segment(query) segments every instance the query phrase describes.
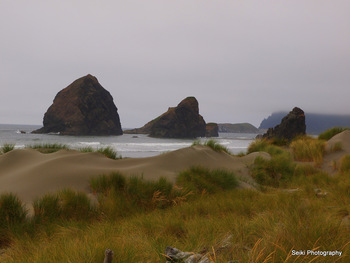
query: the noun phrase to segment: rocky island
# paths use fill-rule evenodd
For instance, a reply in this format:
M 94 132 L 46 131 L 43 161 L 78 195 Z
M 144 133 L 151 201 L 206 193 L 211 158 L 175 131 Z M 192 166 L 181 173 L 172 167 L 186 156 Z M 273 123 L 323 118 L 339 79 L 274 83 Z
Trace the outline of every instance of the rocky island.
M 134 134 L 148 134 L 152 137 L 165 138 L 188 138 L 205 137 L 206 133 L 206 124 L 203 118 L 199 113 L 199 108 L 197 99 L 194 97 L 188 97 L 183 100 L 175 107 L 170 107 L 168 111 L 151 121 L 146 124 L 141 128 L 124 131 L 125 133 Z
M 294 107 L 292 111 L 281 120 L 281 123 L 273 128 L 269 128 L 265 134 L 264 133 L 263 138 L 272 139 L 272 138 L 285 139 L 290 141 L 291 140 L 296 137 L 301 135 L 305 135 L 306 133 L 305 115 L 303 110 L 297 107 Z
M 89 74 L 76 80 L 67 87 L 59 92 L 54 99 L 53 103 L 48 109 L 44 116 L 43 123 L 43 127 L 37 130 L 32 133 L 58 133 L 64 135 L 119 135 L 123 134 L 117 108 L 114 103 L 113 98 L 109 92 L 101 86 L 96 77 Z

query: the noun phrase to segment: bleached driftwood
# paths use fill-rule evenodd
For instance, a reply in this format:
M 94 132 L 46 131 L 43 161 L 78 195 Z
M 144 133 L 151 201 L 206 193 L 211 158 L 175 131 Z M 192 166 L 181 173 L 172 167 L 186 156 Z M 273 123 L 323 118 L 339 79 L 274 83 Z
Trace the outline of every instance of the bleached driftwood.
M 106 249 L 105 252 L 105 257 L 103 263 L 111 263 L 113 259 L 113 255 L 114 255 L 113 251 L 109 249 Z

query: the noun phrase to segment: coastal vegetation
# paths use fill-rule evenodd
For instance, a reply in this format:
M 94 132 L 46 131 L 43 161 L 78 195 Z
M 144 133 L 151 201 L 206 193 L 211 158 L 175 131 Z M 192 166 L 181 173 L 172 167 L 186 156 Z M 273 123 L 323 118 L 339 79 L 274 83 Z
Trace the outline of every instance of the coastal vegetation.
M 5 194 L 0 197 L 0 248 L 6 249 L 0 252 L 0 261 L 5 263 L 20 262 L 68 262 L 103 262 L 105 248 L 111 248 L 114 252 L 115 262 L 165 262 L 164 251 L 167 246 L 173 246 L 185 251 L 207 252 L 215 263 L 232 261 L 249 262 L 348 262 L 350 254 L 350 206 L 350 155 L 346 154 L 339 160 L 339 167 L 332 176 L 321 168 L 327 154 L 324 139 L 300 137 L 283 146 L 275 145 L 271 140 L 257 140 L 249 146 L 248 153 L 265 152 L 269 153 L 269 158 L 258 155 L 250 169 L 251 175 L 259 185 L 257 188 L 245 188 L 239 185 L 235 174 L 226 170 L 213 170 L 202 167 L 195 166 L 178 173 L 176 181 L 172 183 L 165 178 L 152 181 L 145 180 L 141 175 L 128 177 L 120 173 L 105 174 L 90 180 L 91 195 L 70 190 L 66 190 L 39 198 L 33 204 L 33 216 L 29 217 L 28 212 L 18 198 L 12 194 Z M 292 256 L 292 250 L 341 251 L 343 256 Z M 232 237 L 224 249 L 219 248 L 221 243 L 228 236 Z

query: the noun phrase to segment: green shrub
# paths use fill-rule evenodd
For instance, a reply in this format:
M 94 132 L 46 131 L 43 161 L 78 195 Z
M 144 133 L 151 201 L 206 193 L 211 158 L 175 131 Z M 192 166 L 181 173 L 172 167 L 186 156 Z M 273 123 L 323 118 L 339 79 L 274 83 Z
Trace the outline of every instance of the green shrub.
M 346 155 L 341 159 L 340 164 L 340 171 L 345 172 L 349 172 L 350 170 L 350 155 Z
M 15 144 L 6 143 L 4 144 L 3 145 L 0 150 L 0 153 L 6 153 L 11 151 L 15 148 Z
M 337 134 L 349 129 L 350 128 L 342 127 L 335 127 L 333 128 L 332 128 L 320 134 L 319 133 L 318 139 L 322 140 L 326 140 L 326 141 L 330 139 Z
M 238 181 L 234 173 L 224 170 L 210 170 L 206 168 L 200 167 L 191 167 L 191 168 L 182 172 L 178 175 L 176 183 L 181 186 L 185 188 L 189 191 L 196 193 L 201 193 L 204 191 L 210 193 L 215 193 L 223 190 L 227 190 L 232 189 L 238 186 Z
M 18 198 L 16 195 L 9 193 L 11 194 L 4 194 L 0 196 L 0 229 L 5 228 L 18 223 L 23 223 L 25 220 L 27 213 L 22 203 Z

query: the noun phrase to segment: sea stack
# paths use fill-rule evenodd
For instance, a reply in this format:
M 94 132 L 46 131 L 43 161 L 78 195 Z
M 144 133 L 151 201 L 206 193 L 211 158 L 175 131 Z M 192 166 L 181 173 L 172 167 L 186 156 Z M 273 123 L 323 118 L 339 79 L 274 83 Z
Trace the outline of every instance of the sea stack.
M 197 99 L 194 97 L 188 97 L 183 100 L 175 107 L 170 107 L 167 112 L 164 113 L 155 119 L 149 122 L 141 128 L 125 131 L 125 133 L 139 133 L 148 134 L 152 137 L 165 138 L 188 138 L 205 137 L 206 133 L 206 124 L 203 118 L 199 113 L 199 108 Z
M 33 131 L 33 133 L 58 133 L 64 135 L 119 135 L 123 134 L 118 113 L 118 110 L 113 101 L 113 98 L 109 92 L 101 86 L 96 77 L 89 74 L 76 80 L 67 87 L 59 92 L 54 99 L 53 103 L 48 109 L 44 116 L 43 122 L 44 126 L 40 129 Z
M 269 128 L 265 134 L 264 133 L 263 138 L 267 138 L 270 139 L 274 138 L 283 139 L 289 140 L 289 141 L 296 137 L 301 135 L 305 135 L 306 132 L 305 115 L 303 110 L 297 107 L 295 107 L 291 112 L 282 119 L 281 123 L 273 128 Z

